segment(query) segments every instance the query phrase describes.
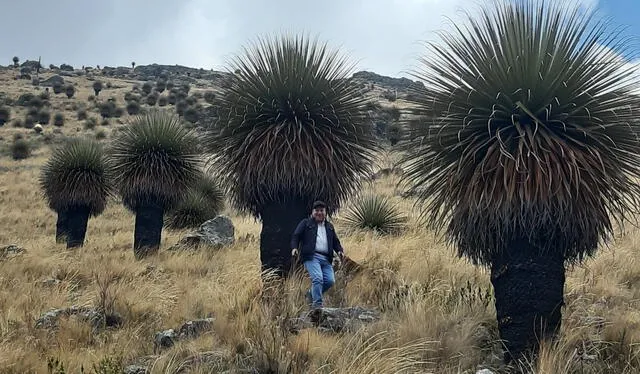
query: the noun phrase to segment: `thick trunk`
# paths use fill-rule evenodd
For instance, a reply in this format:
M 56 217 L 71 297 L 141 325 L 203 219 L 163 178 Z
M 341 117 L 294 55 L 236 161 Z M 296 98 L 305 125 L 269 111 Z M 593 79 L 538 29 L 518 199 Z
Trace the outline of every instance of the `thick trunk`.
M 262 228 L 260 238 L 260 257 L 263 271 L 270 270 L 275 270 L 277 275 L 284 277 L 288 276 L 293 269 L 292 265 L 291 250 L 290 245 L 291 237 L 298 223 L 303 219 L 310 214 L 307 202 L 302 200 L 296 200 L 283 203 L 274 202 L 264 207 L 261 212 L 262 224 Z
M 57 213 L 56 232 L 56 243 L 65 243 L 67 238 L 67 221 L 68 211 L 61 211 Z
M 67 211 L 66 216 L 66 232 L 67 248 L 75 248 L 83 246 L 89 218 L 89 209 L 86 207 L 79 207 L 77 208 L 73 208 Z
M 511 241 L 504 253 L 493 258 L 491 269 L 491 280 L 495 293 L 495 304 L 500 337 L 504 342 L 505 350 L 505 362 L 518 367 L 520 362 L 533 360 L 537 355 L 541 341 L 553 339 L 557 334 L 561 325 L 561 309 L 564 304 L 563 297 L 565 278 L 564 260 L 561 251 L 552 249 L 543 253 L 537 248 L 531 245 L 527 239 L 522 238 Z
M 134 254 L 136 259 L 141 259 L 158 251 L 160 245 L 163 222 L 164 209 L 157 205 L 151 205 L 138 206 L 136 213 L 134 239 Z

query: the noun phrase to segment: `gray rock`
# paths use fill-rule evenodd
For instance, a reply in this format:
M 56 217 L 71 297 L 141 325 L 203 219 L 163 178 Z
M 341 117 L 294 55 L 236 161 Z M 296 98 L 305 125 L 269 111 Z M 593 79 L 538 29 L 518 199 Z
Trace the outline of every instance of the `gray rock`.
M 476 373 L 477 374 L 494 374 L 493 371 L 490 370 L 485 368 L 485 369 L 478 370 Z
M 367 324 L 375 322 L 380 319 L 380 313 L 376 310 L 359 307 L 352 307 L 348 308 L 322 308 L 319 315 L 314 315 L 314 311 L 308 311 L 304 313 L 299 317 L 291 320 L 290 331 L 296 333 L 305 328 L 317 327 L 320 331 L 333 333 L 346 332 L 352 332 L 357 330 Z
M 217 248 L 233 244 L 235 241 L 235 230 L 232 222 L 230 218 L 226 216 L 218 216 L 203 223 L 197 231 L 188 234 L 181 238 L 178 244 L 178 248 L 183 247 L 188 247 L 197 248 L 201 245 L 209 246 Z
M 144 374 L 148 373 L 147 368 L 143 366 L 137 365 L 129 365 L 124 368 L 124 374 Z
M 90 323 L 94 329 L 98 329 L 104 326 L 107 327 L 112 327 L 121 325 L 122 319 L 118 314 L 106 314 L 93 307 L 75 306 L 75 305 L 68 308 L 51 309 L 39 317 L 35 324 L 35 328 L 55 328 L 60 318 L 73 316 L 82 321 Z
M 27 251 L 23 248 L 15 244 L 11 244 L 11 245 L 0 247 L 0 259 L 5 258 L 9 258 L 17 256 L 22 254 L 26 252 Z
M 206 318 L 186 322 L 176 329 L 170 329 L 158 332 L 155 334 L 154 343 L 156 348 L 168 348 L 173 346 L 178 340 L 191 339 L 196 338 L 205 332 L 211 330 L 213 326 L 214 318 Z
M 58 83 L 62 85 L 64 85 L 65 82 L 63 77 L 59 75 L 54 75 L 49 78 L 45 80 L 40 83 L 43 86 L 47 86 L 51 87 L 55 84 Z
M 61 283 L 62 282 L 58 279 L 54 278 L 49 278 L 47 279 L 41 280 L 40 283 L 43 286 L 48 287 L 52 287 L 57 285 Z

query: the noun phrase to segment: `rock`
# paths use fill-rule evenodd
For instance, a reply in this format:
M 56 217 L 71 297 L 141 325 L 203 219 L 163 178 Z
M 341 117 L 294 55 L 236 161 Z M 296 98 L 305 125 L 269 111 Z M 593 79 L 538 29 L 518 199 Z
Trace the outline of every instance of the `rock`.
M 123 369 L 124 374 L 145 374 L 148 372 L 146 367 L 138 365 L 128 365 Z
M 485 368 L 485 369 L 478 370 L 476 373 L 477 374 L 495 374 L 490 370 Z
M 233 244 L 235 240 L 235 230 L 232 222 L 230 218 L 226 216 L 218 216 L 203 223 L 197 231 L 185 235 L 178 243 L 178 248 L 183 247 L 188 247 L 197 248 L 201 245 L 209 246 L 217 248 Z
M 213 326 L 214 318 L 206 318 L 186 322 L 177 329 L 169 329 L 155 333 L 154 344 L 155 348 L 168 348 L 173 346 L 176 341 L 186 339 L 193 339 L 198 337 L 204 332 L 211 330 Z
M 67 71 L 74 71 L 74 70 L 73 66 L 64 63 L 60 65 L 60 70 Z
M 45 80 L 40 83 L 41 85 L 46 86 L 52 87 L 55 84 L 59 84 L 64 85 L 65 82 L 63 77 L 59 75 L 54 75 L 49 78 Z
M 313 311 L 308 311 L 302 314 L 301 316 L 290 321 L 291 322 L 290 331 L 296 333 L 303 329 L 316 326 L 320 331 L 332 333 L 347 332 L 354 332 L 366 324 L 377 322 L 380 318 L 380 313 L 377 311 L 360 307 L 352 307 L 348 308 L 321 308 L 319 316 L 314 315 Z
M 72 306 L 68 308 L 52 309 L 42 315 L 36 322 L 35 327 L 38 328 L 56 328 L 58 320 L 62 317 L 69 317 L 73 316 L 82 321 L 90 323 L 94 329 L 98 329 L 104 326 L 109 327 L 114 327 L 122 324 L 122 318 L 117 314 L 108 314 L 106 315 L 96 308 L 90 307 Z
M 46 287 L 52 287 L 57 285 L 61 283 L 62 282 L 58 279 L 54 278 L 49 278 L 38 282 L 42 285 Z
M 43 132 L 43 128 L 41 124 L 36 124 L 37 125 L 34 125 L 33 130 L 35 133 L 39 133 L 38 134 Z
M 25 253 L 26 251 L 25 249 L 14 244 L 13 244 L 0 248 L 0 258 L 10 258 Z

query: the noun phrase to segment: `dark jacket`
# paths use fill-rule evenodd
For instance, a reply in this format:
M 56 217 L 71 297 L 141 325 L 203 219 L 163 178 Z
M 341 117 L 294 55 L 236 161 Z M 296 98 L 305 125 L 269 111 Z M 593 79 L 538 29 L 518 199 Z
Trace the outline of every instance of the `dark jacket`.
M 313 258 L 315 251 L 318 225 L 313 217 L 302 219 L 301 221 L 297 226 L 292 236 L 291 243 L 291 249 L 297 248 L 300 252 L 301 261 L 307 261 Z M 335 231 L 334 227 L 329 221 L 325 220 L 325 227 L 327 235 L 328 251 L 328 257 L 330 263 L 333 259 L 333 252 L 343 252 L 343 249 Z

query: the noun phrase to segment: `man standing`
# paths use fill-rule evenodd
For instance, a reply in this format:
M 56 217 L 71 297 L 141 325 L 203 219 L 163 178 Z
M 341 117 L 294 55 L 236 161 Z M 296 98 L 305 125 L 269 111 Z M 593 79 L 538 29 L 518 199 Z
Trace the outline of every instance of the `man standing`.
M 334 250 L 343 259 L 344 253 L 343 249 L 332 224 L 326 220 L 326 205 L 321 200 L 313 203 L 311 217 L 303 219 L 296 228 L 291 239 L 292 256 L 301 255 L 301 259 L 311 279 L 311 289 L 306 293 L 313 309 L 320 309 L 323 305 L 323 294 L 332 287 L 335 282 L 334 273 L 332 265 Z

